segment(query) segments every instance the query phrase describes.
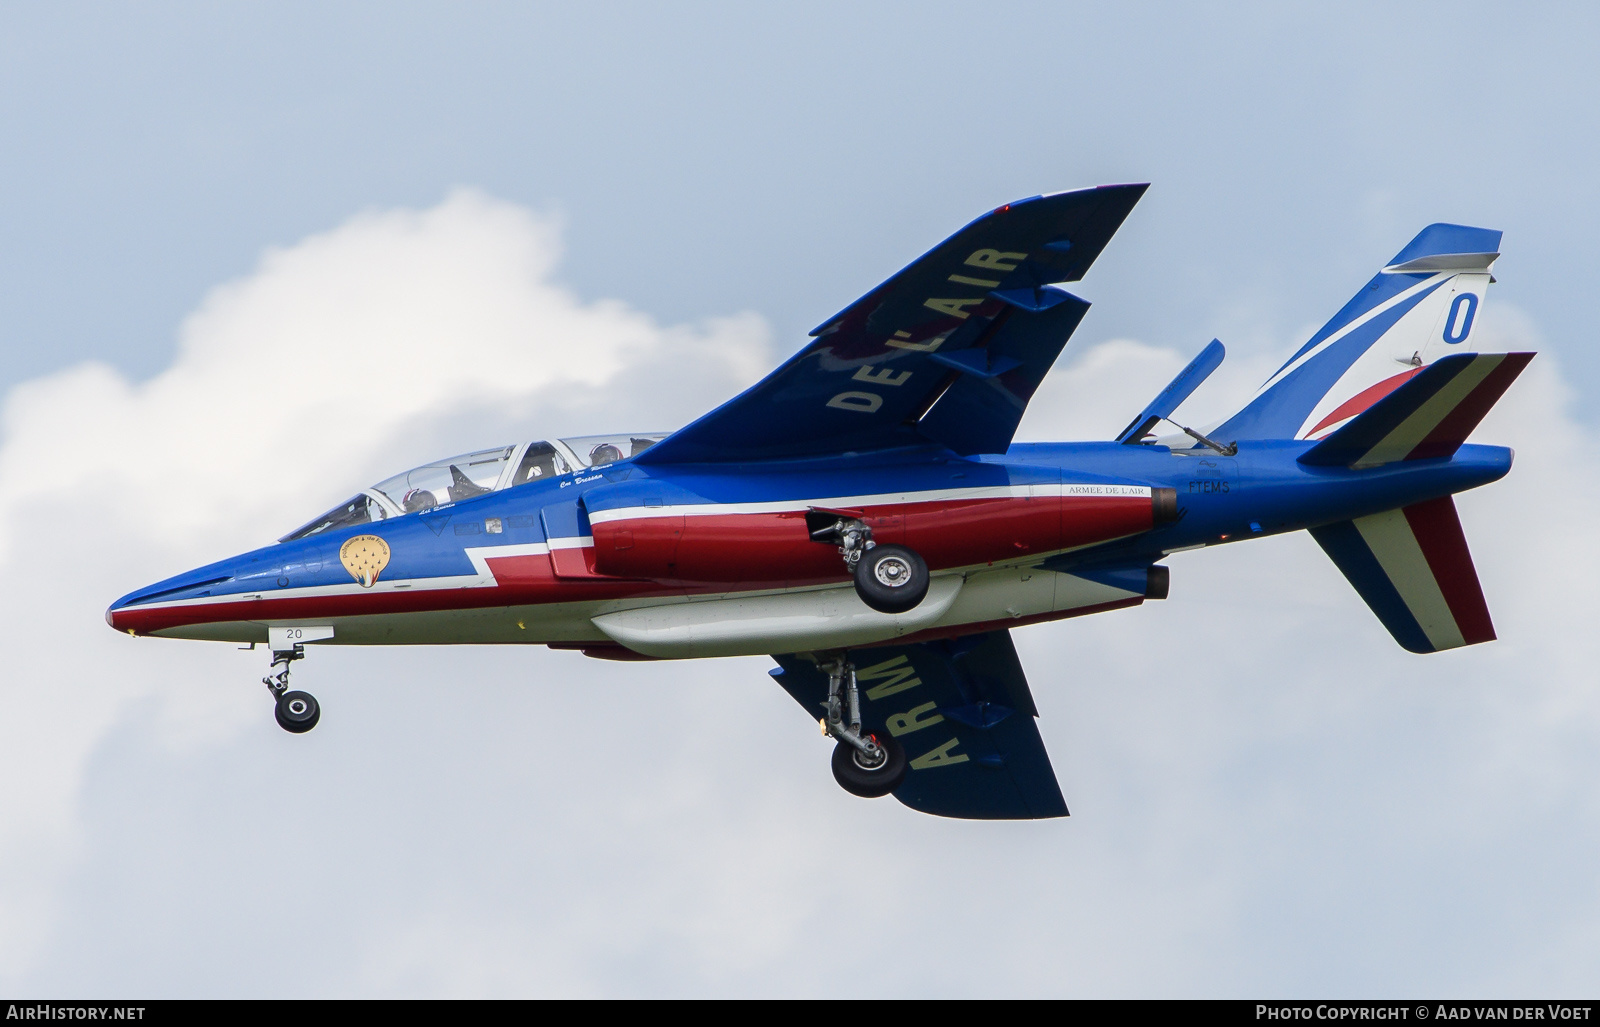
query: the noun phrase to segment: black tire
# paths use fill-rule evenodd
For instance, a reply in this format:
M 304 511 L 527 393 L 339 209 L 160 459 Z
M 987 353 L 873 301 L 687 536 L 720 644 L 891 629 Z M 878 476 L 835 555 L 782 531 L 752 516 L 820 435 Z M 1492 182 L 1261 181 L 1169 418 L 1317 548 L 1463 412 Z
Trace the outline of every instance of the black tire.
M 927 594 L 930 578 L 926 562 L 911 549 L 899 545 L 887 544 L 875 546 L 863 553 L 856 565 L 854 577 L 856 591 L 865 604 L 875 610 L 889 614 L 905 612 L 917 606 Z
M 876 769 L 861 765 L 859 751 L 844 741 L 837 743 L 832 758 L 832 771 L 839 785 L 847 791 L 860 797 L 874 798 L 889 794 L 903 782 L 908 769 L 908 763 L 904 748 L 893 737 L 873 735 L 874 740 L 886 752 L 886 759 Z
M 320 718 L 320 706 L 312 695 L 303 691 L 289 691 L 281 696 L 276 703 L 275 718 L 280 727 L 292 733 L 306 733 L 316 726 Z

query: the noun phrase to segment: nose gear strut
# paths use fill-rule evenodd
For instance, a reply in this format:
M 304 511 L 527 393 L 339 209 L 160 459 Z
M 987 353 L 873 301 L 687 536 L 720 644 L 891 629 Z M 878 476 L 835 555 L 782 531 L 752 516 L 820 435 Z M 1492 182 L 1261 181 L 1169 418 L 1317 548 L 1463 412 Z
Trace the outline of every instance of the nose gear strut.
M 862 797 L 878 797 L 892 792 L 905 778 L 907 763 L 903 747 L 891 737 L 880 738 L 873 733 L 863 733 L 855 667 L 845 654 L 836 654 L 820 666 L 829 675 L 829 691 L 821 726 L 837 743 L 832 761 L 832 769 L 839 784 L 848 791 Z
M 273 695 L 275 700 L 275 719 L 284 730 L 297 734 L 309 731 L 320 721 L 320 707 L 315 698 L 305 691 L 289 691 L 290 670 L 292 662 L 304 658 L 304 644 L 295 644 L 292 650 L 282 650 L 274 651 L 269 673 L 262 681 Z

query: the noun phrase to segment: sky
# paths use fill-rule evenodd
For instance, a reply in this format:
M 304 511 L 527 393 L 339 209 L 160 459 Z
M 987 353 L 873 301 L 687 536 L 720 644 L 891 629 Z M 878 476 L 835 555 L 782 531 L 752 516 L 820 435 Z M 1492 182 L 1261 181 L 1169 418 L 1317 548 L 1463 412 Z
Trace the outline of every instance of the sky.
M 1600 368 L 1583 305 L 1596 248 L 1600 17 L 1581 5 L 1009 5 L 484 5 L 0 5 L 0 581 L 13 644 L 0 704 L 0 993 L 66 996 L 997 996 L 1592 995 L 1600 977 L 1600 716 L 1594 631 L 1600 560 L 1587 540 L 1600 477 L 1587 440 L 1600 409 Z M 325 707 L 316 731 L 291 737 L 273 724 L 260 650 L 113 635 L 101 614 L 118 594 L 268 541 L 369 482 L 443 454 L 527 438 L 677 427 L 756 380 L 829 315 L 982 211 L 1026 195 L 1122 180 L 1153 185 L 1077 291 L 1095 304 L 1023 421 L 1027 439 L 1108 438 L 1212 336 L 1229 346 L 1228 362 L 1183 409 L 1196 422 L 1224 415 L 1426 223 L 1451 220 L 1505 231 L 1480 334 L 1541 354 L 1473 438 L 1517 448 L 1511 475 L 1457 500 L 1501 641 L 1423 658 L 1402 652 L 1306 535 L 1174 556 L 1171 600 L 1016 632 L 1071 819 L 1018 825 L 943 821 L 842 793 L 826 771 L 829 747 L 753 659 L 619 665 L 537 648 L 318 648 L 294 673 Z M 843 908 L 872 922 L 874 944 L 853 961 L 858 927 Z

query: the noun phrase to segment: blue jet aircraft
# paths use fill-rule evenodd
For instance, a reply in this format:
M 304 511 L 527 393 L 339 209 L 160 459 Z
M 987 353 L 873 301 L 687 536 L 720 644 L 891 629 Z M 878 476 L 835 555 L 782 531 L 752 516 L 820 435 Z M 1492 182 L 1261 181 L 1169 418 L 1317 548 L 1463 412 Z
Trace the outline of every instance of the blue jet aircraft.
M 1506 475 L 1512 451 L 1464 441 L 1533 355 L 1477 352 L 1471 341 L 1502 233 L 1446 223 L 1425 227 L 1270 378 L 1242 409 L 1213 426 L 1155 434 L 1224 357 L 1214 340 L 1113 441 L 1013 444 L 1019 418 L 1090 304 L 1057 286 L 1081 279 L 1147 187 L 1136 183 L 1020 199 L 981 216 L 820 326 L 806 346 L 757 385 L 678 431 L 526 442 L 436 461 L 372 486 L 273 544 L 130 592 L 107 611 L 110 625 L 132 635 L 268 644 L 277 723 L 292 733 L 312 729 L 321 713 L 315 698 L 288 687 L 289 667 L 312 645 L 537 643 L 605 659 L 648 660 L 772 654 L 775 679 L 835 741 L 832 770 L 844 789 L 943 816 L 1001 820 L 1068 815 L 1036 724 L 1037 707 L 1008 633 L 1016 627 L 1138 605 L 1168 595 L 1168 554 L 1307 529 L 1404 649 L 1427 654 L 1496 637 L 1451 496 Z

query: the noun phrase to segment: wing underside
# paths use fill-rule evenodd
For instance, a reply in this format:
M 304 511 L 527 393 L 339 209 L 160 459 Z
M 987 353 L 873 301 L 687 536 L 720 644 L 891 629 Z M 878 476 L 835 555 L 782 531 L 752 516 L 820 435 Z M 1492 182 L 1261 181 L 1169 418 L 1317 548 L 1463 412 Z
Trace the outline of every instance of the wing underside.
M 1037 819 L 1067 816 L 1068 812 L 1035 721 L 1038 714 L 1008 631 L 997 631 L 949 640 L 854 651 L 862 702 L 863 729 L 897 737 L 911 759 L 906 781 L 893 793 L 900 802 L 923 813 L 964 819 Z M 811 716 L 821 716 L 829 682 L 826 675 L 807 654 L 776 655 L 780 667 L 771 673 Z

